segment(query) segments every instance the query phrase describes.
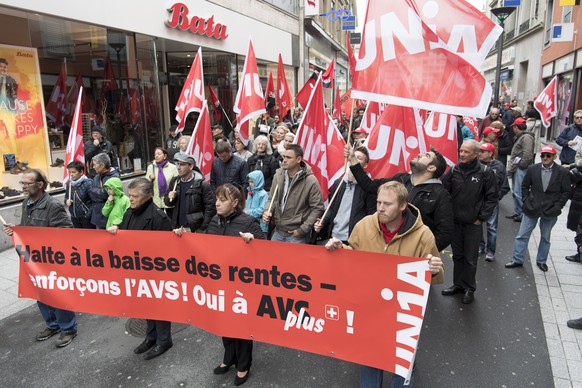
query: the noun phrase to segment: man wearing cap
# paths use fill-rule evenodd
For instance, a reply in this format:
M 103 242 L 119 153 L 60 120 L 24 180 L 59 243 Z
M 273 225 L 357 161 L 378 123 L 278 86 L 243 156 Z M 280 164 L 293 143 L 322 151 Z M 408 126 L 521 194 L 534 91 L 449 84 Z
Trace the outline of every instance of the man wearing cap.
M 175 154 L 180 151 L 179 143 L 180 137 L 181 139 L 182 133 L 177 131 L 177 125 L 172 125 L 169 129 L 169 135 L 166 140 L 166 149 L 168 153 L 168 160 L 173 163 Z
M 502 163 L 494 158 L 494 154 L 496 150 L 494 144 L 486 142 L 480 145 L 479 159 L 481 163 L 489 167 L 494 173 L 497 184 L 499 201 L 503 198 L 504 195 L 508 193 L 510 189 L 505 167 Z M 496 248 L 497 232 L 499 204 L 493 210 L 491 216 L 487 219 L 486 232 L 487 239 L 481 238 L 479 253 L 481 254 L 486 253 L 485 261 L 491 262 L 494 261 Z M 487 127 L 483 133 L 487 133 Z
M 117 160 L 113 154 L 112 144 L 104 137 L 104 130 L 99 126 L 94 126 L 91 130 L 91 135 L 93 140 L 88 140 L 84 145 L 85 161 L 89 169 L 89 177 L 93 178 L 96 173 L 91 162 L 94 156 L 98 154 L 103 153 L 108 155 L 110 159 L 111 166 L 118 167 Z
M 188 155 L 177 153 L 175 156 L 175 161 L 178 171 L 178 176 L 172 179 L 169 184 L 170 191 L 164 196 L 164 203 L 168 206 L 173 206 L 174 210 L 172 214 L 172 225 L 174 229 L 179 229 L 184 228 L 194 232 L 198 230 L 205 230 L 212 218 L 216 213 L 214 192 L 209 184 L 204 180 L 204 176 L 197 166 L 196 167 L 194 158 Z
M 578 110 L 574 112 L 574 123 L 565 128 L 560 134 L 556 140 L 556 143 L 562 147 L 559 158 L 563 165 L 567 164 L 571 164 L 575 162 L 576 148 L 571 148 L 576 146 L 578 142 L 574 140 L 578 137 L 582 137 L 582 110 Z
M 521 223 L 522 217 L 522 207 L 523 203 L 522 196 L 522 183 L 527 169 L 534 161 L 534 152 L 535 138 L 533 133 L 526 130 L 526 122 L 523 118 L 519 117 L 514 122 L 511 127 L 515 136 L 515 140 L 509 160 L 509 164 L 508 171 L 510 176 L 512 176 L 512 185 L 514 204 L 514 214 L 505 217 Z
M 550 247 L 551 231 L 570 195 L 570 181 L 567 170 L 555 163 L 556 151 L 553 146 L 547 145 L 540 148 L 541 162 L 528 167 L 522 184 L 523 202 L 523 218 L 515 240 L 512 261 L 506 264 L 505 268 L 517 268 L 523 266 L 524 258 L 531 233 L 539 220 L 541 239 L 537 252 L 536 260 L 538 268 L 544 272 L 548 270 L 546 262 Z
M 362 146 L 365 141 L 367 137 L 367 133 L 365 129 L 360 127 L 359 127 L 354 130 L 352 135 L 353 139 L 353 143 L 356 147 L 361 146 Z

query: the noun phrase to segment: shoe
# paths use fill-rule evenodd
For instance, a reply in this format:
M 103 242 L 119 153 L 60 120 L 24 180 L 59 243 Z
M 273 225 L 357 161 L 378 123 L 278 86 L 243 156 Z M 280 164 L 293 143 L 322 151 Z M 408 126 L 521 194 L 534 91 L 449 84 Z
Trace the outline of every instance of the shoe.
M 521 216 L 517 216 L 513 218 L 513 221 L 516 222 L 521 222 L 522 220 L 522 216 L 520 215 Z
M 518 214 L 514 213 L 514 214 L 507 216 L 504 217 L 507 219 L 512 219 L 519 216 Z
M 578 253 L 570 256 L 566 256 L 565 259 L 571 262 L 581 262 L 580 254 Z
M 582 318 L 577 318 L 579 319 L 568 320 L 567 322 L 567 326 L 571 328 L 576 329 L 582 330 Z
M 57 167 L 64 166 L 64 160 L 63 160 L 59 158 L 58 157 L 52 165 L 51 163 L 51 167 Z
M 145 352 L 144 358 L 145 360 L 149 360 L 157 357 L 169 350 L 173 345 L 172 341 L 166 345 L 156 345 L 152 348 L 146 353 Z
M 77 332 L 68 333 L 62 332 L 56 342 L 56 346 L 60 348 L 64 347 L 70 344 L 75 337 L 77 336 Z
M 133 352 L 136 354 L 140 354 L 144 353 L 150 349 L 155 345 L 155 342 L 151 342 L 146 339 L 137 347 L 135 348 Z
M 57 334 L 61 332 L 60 328 L 56 328 L 52 329 L 47 327 L 41 332 L 36 336 L 36 340 L 39 341 L 44 341 Z
M 454 285 L 450 287 L 442 290 L 442 295 L 446 296 L 450 296 L 464 291 L 465 290 L 461 287 L 456 285 Z
M 214 368 L 213 373 L 217 375 L 221 375 L 226 373 L 230 369 L 233 364 L 232 363 L 224 366 L 221 366 L 222 364 Z
M 234 380 L 234 384 L 235 386 L 239 386 L 245 383 L 249 377 L 250 375 L 250 368 L 245 375 L 246 376 L 240 377 L 239 378 L 238 374 L 236 374 Z
M 485 261 L 489 262 L 493 262 L 495 260 L 494 256 L 495 255 L 491 253 L 487 253 L 485 259 Z
M 469 304 L 473 302 L 474 300 L 474 292 L 472 291 L 467 290 L 464 295 L 462 299 L 462 303 L 465 304 Z
M 518 268 L 523 267 L 523 264 L 512 261 L 513 262 L 511 262 L 505 264 L 505 268 L 509 268 L 513 269 L 514 268 Z
M 537 263 L 538 268 L 544 272 L 547 272 L 548 270 L 548 266 L 544 263 Z

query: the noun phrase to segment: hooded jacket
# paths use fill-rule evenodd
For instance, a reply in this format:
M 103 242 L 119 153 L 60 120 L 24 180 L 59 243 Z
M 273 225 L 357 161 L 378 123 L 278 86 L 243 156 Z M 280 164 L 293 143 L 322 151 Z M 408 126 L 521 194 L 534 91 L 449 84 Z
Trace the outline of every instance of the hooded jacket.
M 113 177 L 105 182 L 103 186 L 105 189 L 110 188 L 114 193 L 114 197 L 113 201 L 106 200 L 101 213 L 107 218 L 106 229 L 113 225 L 118 225 L 122 222 L 125 211 L 130 207 L 129 199 L 125 194 L 122 182 L 119 178 Z
M 303 236 L 308 236 L 318 218 L 324 213 L 323 198 L 319 184 L 311 169 L 305 162 L 301 161 L 299 170 L 293 178 L 289 180 L 289 186 L 288 193 L 285 192 L 285 180 L 287 176 L 287 171 L 281 167 L 274 176 L 272 187 L 269 196 L 269 204 L 277 187 L 276 198 L 274 199 L 271 211 L 273 215 L 273 219 L 277 232 L 283 236 L 287 237 L 291 235 L 289 232 L 297 229 L 301 230 Z M 286 194 L 286 201 L 282 210 L 282 200 L 285 194 Z
M 366 217 L 356 224 L 349 238 L 349 248 L 360 251 L 424 258 L 430 254 L 434 256 L 439 256 L 439 252 L 436 246 L 434 236 L 428 227 L 423 223 L 418 210 L 415 206 L 408 204 L 403 225 L 394 237 L 389 244 L 385 242 L 384 235 L 380 227 L 380 223 L 377 212 L 372 215 Z M 433 276 L 432 283 L 437 284 L 443 283 L 444 279 L 444 270 L 441 270 L 437 275 Z
M 109 196 L 103 186 L 110 179 L 114 177 L 119 177 L 119 172 L 114 168 L 110 168 L 106 173 L 94 175 L 92 186 L 89 191 L 89 196 L 93 202 L 93 209 L 91 217 L 91 223 L 101 229 L 105 229 L 107 222 L 107 218 L 102 213 L 103 207 Z
M 247 196 L 245 208 L 246 214 L 259 220 L 261 228 L 264 232 L 268 232 L 268 227 L 262 220 L 262 216 L 269 194 L 264 189 L 264 178 L 263 173 L 259 170 L 253 171 L 248 174 L 248 180 L 252 180 L 254 184 L 254 188 L 251 188 Z

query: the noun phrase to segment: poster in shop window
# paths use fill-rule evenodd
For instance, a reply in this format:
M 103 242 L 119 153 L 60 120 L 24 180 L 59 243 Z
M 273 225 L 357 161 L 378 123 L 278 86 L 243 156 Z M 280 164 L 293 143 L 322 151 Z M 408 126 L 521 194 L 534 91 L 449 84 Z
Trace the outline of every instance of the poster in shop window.
M 46 169 L 49 160 L 48 149 L 48 139 L 44 114 L 44 107 L 37 50 L 33 48 L 5 45 L 0 45 L 0 186 L 7 186 L 8 182 L 12 182 L 10 169 L 14 174 L 18 167 L 17 162 L 26 164 L 32 168 Z

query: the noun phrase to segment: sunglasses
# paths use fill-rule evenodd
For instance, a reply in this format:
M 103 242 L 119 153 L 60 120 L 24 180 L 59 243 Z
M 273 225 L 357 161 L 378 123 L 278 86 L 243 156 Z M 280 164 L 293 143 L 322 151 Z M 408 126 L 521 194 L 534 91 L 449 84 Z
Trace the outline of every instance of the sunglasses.
M 540 158 L 552 158 L 553 156 L 553 154 L 546 153 L 542 153 L 540 156 L 542 157 Z
M 582 119 L 582 116 L 575 116 L 574 119 Z

